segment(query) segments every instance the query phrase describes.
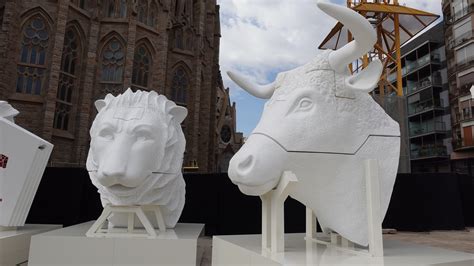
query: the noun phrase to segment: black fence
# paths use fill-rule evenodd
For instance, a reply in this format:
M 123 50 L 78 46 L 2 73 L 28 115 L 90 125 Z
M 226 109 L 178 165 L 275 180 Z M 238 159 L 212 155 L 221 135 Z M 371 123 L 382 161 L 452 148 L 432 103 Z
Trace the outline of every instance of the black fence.
M 408 231 L 425 231 L 441 229 L 460 229 L 474 225 L 474 193 L 473 180 L 468 176 L 449 174 L 399 174 L 397 178 L 388 212 L 384 221 L 384 228 L 392 228 Z M 247 196 L 241 193 L 236 186 L 232 184 L 226 174 L 185 174 L 186 188 L 186 204 L 179 222 L 190 223 L 205 223 L 207 235 L 246 234 L 261 233 L 261 206 L 259 198 Z M 60 224 L 68 226 L 96 219 L 100 215 L 102 208 L 97 190 L 91 183 L 87 171 L 79 168 L 47 168 L 44 175 L 27 219 L 27 223 Z M 305 228 L 305 209 L 303 205 L 292 199 L 288 199 L 285 204 L 285 232 L 303 232 Z

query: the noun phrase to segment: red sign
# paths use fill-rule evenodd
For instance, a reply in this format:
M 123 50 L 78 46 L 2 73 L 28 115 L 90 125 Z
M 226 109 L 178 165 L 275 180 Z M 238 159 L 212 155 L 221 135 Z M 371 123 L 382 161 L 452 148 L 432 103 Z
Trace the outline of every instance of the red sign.
M 7 167 L 8 157 L 6 155 L 0 154 L 0 168 L 5 168 Z

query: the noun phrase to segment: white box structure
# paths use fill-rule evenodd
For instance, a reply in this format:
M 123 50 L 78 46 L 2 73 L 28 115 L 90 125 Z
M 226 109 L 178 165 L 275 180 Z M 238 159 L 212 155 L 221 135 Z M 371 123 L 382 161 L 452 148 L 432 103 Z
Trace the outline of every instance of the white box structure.
M 16 230 L 0 231 L 0 266 L 15 266 L 20 265 L 22 266 L 27 264 L 28 257 L 30 245 L 31 236 L 37 234 L 57 229 L 62 227 L 59 225 L 42 225 L 28 224 L 22 227 L 21 227 Z
M 198 238 L 203 232 L 204 224 L 186 224 L 178 223 L 174 229 L 169 229 L 164 232 L 160 232 L 157 238 L 152 239 L 142 238 L 119 238 L 115 237 L 111 238 L 96 238 L 86 237 L 86 232 L 91 226 L 94 221 L 89 222 L 37 235 L 32 238 L 28 265 L 32 266 L 69 265 L 98 265 L 102 266 L 121 265 L 195 265 L 199 259 L 197 250 Z
M 53 145 L 10 121 L 4 118 L 0 117 L 0 227 L 12 227 L 23 226 L 35 195 L 50 155 L 52 151 Z
M 244 235 L 222 236 L 214 236 L 213 241 L 212 262 L 212 266 L 243 265 L 327 265 L 382 265 L 387 266 L 398 265 L 405 265 L 470 266 L 474 265 L 474 254 L 452 251 L 444 249 L 412 244 L 394 240 L 384 240 L 384 244 L 385 253 L 384 257 L 361 256 L 333 247 L 322 244 L 316 243 L 310 240 L 304 240 L 305 233 L 297 234 L 285 234 L 285 240 L 287 248 L 284 252 L 274 253 L 267 249 L 262 249 L 261 240 L 261 235 Z

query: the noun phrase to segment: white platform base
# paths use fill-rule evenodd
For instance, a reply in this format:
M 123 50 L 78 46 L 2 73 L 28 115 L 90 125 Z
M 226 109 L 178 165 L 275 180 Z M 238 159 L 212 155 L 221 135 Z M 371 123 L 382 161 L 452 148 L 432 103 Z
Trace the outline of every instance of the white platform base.
M 59 225 L 41 225 L 27 224 L 22 227 L 17 227 L 16 230 L 0 231 L 0 266 L 7 266 L 26 265 L 28 258 L 29 251 L 30 245 L 30 240 L 33 235 L 60 228 L 63 226 Z
M 99 265 L 103 266 L 116 265 L 195 265 L 198 260 L 197 247 L 198 238 L 203 233 L 204 225 L 200 224 L 177 224 L 175 229 L 169 229 L 164 232 L 160 232 L 156 239 L 138 238 L 92 238 L 86 237 L 86 232 L 90 228 L 94 221 L 89 222 L 57 230 L 34 236 L 31 241 L 29 261 L 28 266 L 41 265 Z
M 272 253 L 268 250 L 262 251 L 261 239 L 261 235 L 214 236 L 213 240 L 212 263 L 213 266 L 227 265 L 386 265 L 408 265 L 412 266 L 416 265 L 459 266 L 470 266 L 474 265 L 474 254 L 464 253 L 437 248 L 412 244 L 404 242 L 389 240 L 384 240 L 384 257 L 375 257 L 360 255 L 355 255 L 343 250 L 304 240 L 305 234 L 285 234 L 285 240 L 286 246 L 284 252 Z

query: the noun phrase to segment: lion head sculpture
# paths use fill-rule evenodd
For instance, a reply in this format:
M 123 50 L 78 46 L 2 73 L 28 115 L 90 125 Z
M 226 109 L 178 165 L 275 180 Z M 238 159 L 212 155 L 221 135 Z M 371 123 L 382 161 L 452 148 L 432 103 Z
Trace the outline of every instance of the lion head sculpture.
M 185 184 L 181 171 L 186 141 L 180 125 L 187 115 L 187 109 L 179 106 L 165 97 L 154 92 L 136 91 L 128 90 L 122 94 L 115 97 L 109 93 L 104 99 L 94 102 L 98 112 L 90 130 L 91 142 L 87 162 L 87 168 L 93 184 L 97 187 L 101 197 L 102 205 L 161 205 L 164 219 L 167 227 L 172 228 L 177 222 L 184 206 L 185 196 Z M 108 220 L 114 225 L 122 225 L 122 218 L 115 216 Z

